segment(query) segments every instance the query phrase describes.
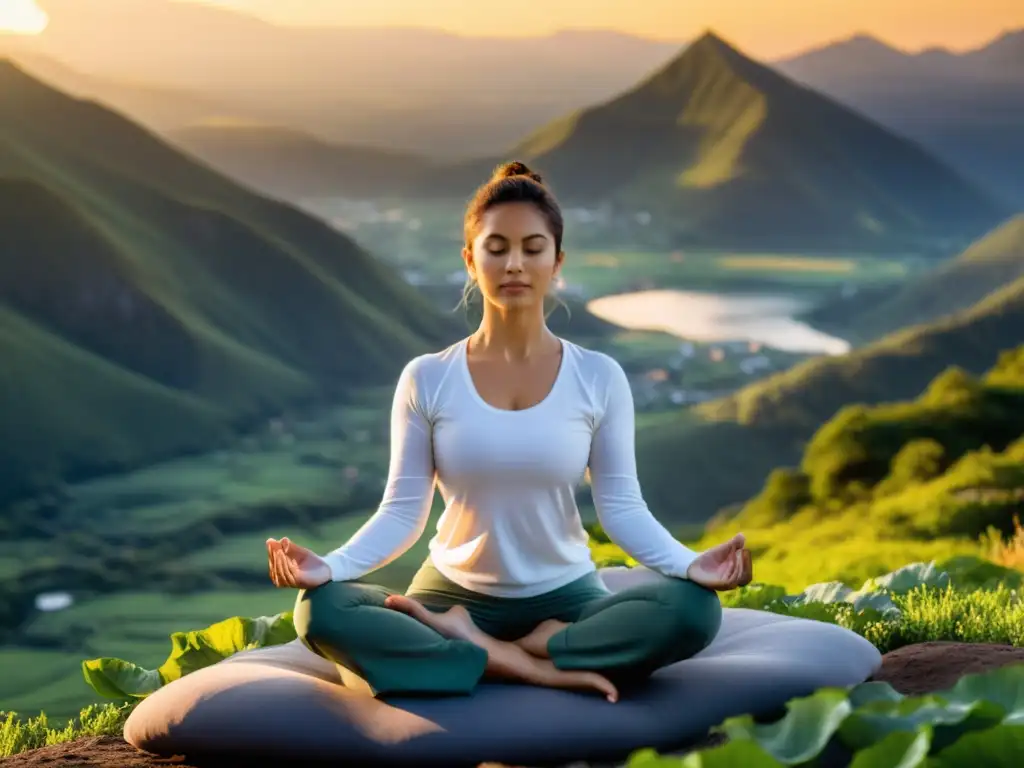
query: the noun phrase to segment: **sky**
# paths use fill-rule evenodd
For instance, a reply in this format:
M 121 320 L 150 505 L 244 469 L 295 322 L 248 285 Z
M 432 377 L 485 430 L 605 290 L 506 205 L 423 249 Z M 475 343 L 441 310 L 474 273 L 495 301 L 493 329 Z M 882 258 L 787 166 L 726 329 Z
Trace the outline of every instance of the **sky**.
M 489 2 L 485 0 L 181 0 L 214 4 L 248 12 L 270 21 L 285 24 L 361 26 L 427 26 L 470 35 L 530 36 L 567 28 L 611 29 L 662 39 L 686 41 L 711 28 L 752 55 L 768 58 L 785 55 L 860 32 L 871 34 L 895 46 L 912 51 L 938 45 L 958 51 L 985 44 L 1004 30 L 1024 27 L 1024 0 L 516 0 L 512 2 Z M 38 31 L 46 21 L 33 0 L 0 0 L 0 28 Z

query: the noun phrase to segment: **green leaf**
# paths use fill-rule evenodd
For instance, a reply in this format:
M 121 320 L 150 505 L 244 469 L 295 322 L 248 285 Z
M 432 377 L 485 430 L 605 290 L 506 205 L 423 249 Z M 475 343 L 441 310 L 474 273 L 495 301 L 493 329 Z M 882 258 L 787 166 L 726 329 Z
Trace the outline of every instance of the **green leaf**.
M 86 682 L 102 696 L 113 699 L 123 699 L 137 697 L 141 698 L 153 692 L 164 684 L 157 670 L 147 670 L 133 663 L 114 658 L 105 657 L 82 662 L 82 669 Z
M 654 749 L 643 749 L 633 753 L 624 768 L 782 768 L 783 764 L 778 762 L 756 743 L 749 741 L 737 741 L 718 746 L 696 751 L 681 757 L 659 755 Z
M 764 749 L 756 743 L 747 741 L 736 741 L 689 754 L 676 763 L 672 764 L 672 768 L 749 768 L 781 768 L 784 764 L 775 759 Z M 664 768 L 670 768 L 667 763 Z
M 802 763 L 817 756 L 825 746 L 852 710 L 846 689 L 824 688 L 810 696 L 791 700 L 786 704 L 787 714 L 776 722 L 768 724 L 756 724 L 750 714 L 726 719 L 717 729 L 725 732 L 732 741 L 750 740 L 755 742 L 774 758 L 787 765 Z
M 789 605 L 801 605 L 809 602 L 832 603 L 845 602 L 848 596 L 852 594 L 853 590 L 842 582 L 835 581 L 818 583 L 810 585 L 799 594 L 780 598 L 783 603 Z
M 992 726 L 1001 720 L 1001 708 L 983 700 L 968 702 L 949 702 L 937 694 L 918 697 L 908 697 L 898 701 L 872 701 L 856 709 L 843 723 L 839 731 L 839 738 L 853 750 L 865 749 L 894 732 L 917 732 L 921 726 L 930 726 L 933 732 L 932 743 L 936 749 L 954 741 L 964 732 Z
M 887 574 L 867 580 L 859 591 L 863 592 L 885 590 L 893 594 L 905 594 L 920 586 L 939 587 L 945 587 L 951 582 L 948 573 L 939 569 L 934 561 L 927 563 L 920 562 L 909 564 Z
M 1017 768 L 1024 763 L 1024 726 L 1013 724 L 1002 724 L 992 728 L 967 734 L 951 745 L 941 751 L 927 763 L 928 768 Z
M 1002 722 L 1015 725 L 1024 724 L 1024 664 L 1017 663 L 988 671 L 964 676 L 949 690 L 940 695 L 952 703 L 967 705 L 979 700 L 983 700 L 999 707 L 1002 711 Z
M 926 725 L 915 731 L 894 731 L 872 746 L 855 754 L 849 768 L 917 768 L 924 765 L 931 746 L 931 729 Z
M 855 712 L 840 726 L 839 738 L 851 749 L 862 749 L 895 732 L 915 732 L 927 725 L 931 730 L 931 751 L 937 752 L 955 742 L 967 733 L 989 729 L 998 724 L 1024 724 L 1024 665 L 1017 664 L 962 677 L 950 690 L 921 697 L 904 697 L 885 684 L 865 683 L 850 689 L 850 700 Z
M 896 615 L 901 613 L 899 608 L 895 604 L 887 592 L 871 592 L 859 591 L 850 594 L 847 599 L 853 606 L 855 611 L 863 611 L 867 609 L 871 609 L 877 611 L 883 615 Z
M 878 701 L 889 702 L 898 702 L 904 699 L 904 695 L 895 690 L 889 683 L 878 681 L 868 681 L 855 686 L 850 690 L 848 695 L 851 705 L 855 710 L 870 703 Z
M 812 603 L 831 604 L 839 604 L 844 603 L 852 605 L 855 611 L 876 610 L 881 615 L 887 614 L 894 615 L 901 613 L 887 592 L 870 589 L 863 589 L 856 592 L 841 582 L 822 582 L 811 585 L 798 595 L 788 595 L 778 598 L 780 603 L 791 607 L 804 606 Z
M 288 642 L 296 637 L 290 612 L 275 616 L 254 618 L 232 617 L 204 629 L 171 634 L 172 650 L 171 655 L 160 668 L 160 673 L 166 684 L 191 672 L 216 663 L 240 651 Z
M 82 661 L 82 669 L 86 682 L 101 695 L 108 698 L 144 697 L 166 684 L 199 669 L 212 665 L 240 651 L 286 643 L 297 638 L 290 611 L 275 616 L 252 618 L 235 616 L 200 630 L 173 633 L 170 637 L 172 649 L 166 661 L 157 670 L 149 670 L 130 662 L 114 658 L 102 658 Z

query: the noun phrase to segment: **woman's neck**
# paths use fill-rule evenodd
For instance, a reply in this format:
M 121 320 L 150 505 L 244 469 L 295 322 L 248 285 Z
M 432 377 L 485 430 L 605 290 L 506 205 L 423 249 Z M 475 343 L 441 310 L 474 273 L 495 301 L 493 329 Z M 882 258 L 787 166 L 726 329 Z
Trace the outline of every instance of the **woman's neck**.
M 525 359 L 537 354 L 546 352 L 558 340 L 548 328 L 543 314 L 532 308 L 524 311 L 509 311 L 486 305 L 480 325 L 472 337 L 476 351 L 492 355 L 497 355 L 509 360 Z

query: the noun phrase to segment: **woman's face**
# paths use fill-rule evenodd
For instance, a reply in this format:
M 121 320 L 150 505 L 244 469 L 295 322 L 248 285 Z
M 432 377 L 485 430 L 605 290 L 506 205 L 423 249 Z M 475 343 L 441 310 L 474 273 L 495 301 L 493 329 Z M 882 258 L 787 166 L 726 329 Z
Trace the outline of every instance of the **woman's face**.
M 481 218 L 479 229 L 470 249 L 464 249 L 463 255 L 470 277 L 476 281 L 485 301 L 503 308 L 522 308 L 542 305 L 552 280 L 559 274 L 564 254 L 557 252 L 554 236 L 543 214 L 534 204 L 517 202 L 500 204 L 488 209 Z

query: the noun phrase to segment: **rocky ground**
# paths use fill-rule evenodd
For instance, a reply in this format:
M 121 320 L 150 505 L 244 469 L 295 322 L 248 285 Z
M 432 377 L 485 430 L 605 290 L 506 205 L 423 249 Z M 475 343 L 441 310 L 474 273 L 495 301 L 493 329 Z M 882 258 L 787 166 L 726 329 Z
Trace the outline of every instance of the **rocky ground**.
M 914 695 L 948 689 L 962 676 L 1014 663 L 1024 663 L 1024 648 L 996 645 L 932 642 L 904 647 L 885 655 L 882 667 L 873 679 L 887 682 L 903 694 Z M 116 737 L 92 737 L 27 752 L 4 760 L 3 768 L 156 768 L 160 766 L 173 766 L 177 768 L 225 768 L 229 763 L 222 758 L 215 763 L 190 761 L 180 756 L 167 758 L 142 753 Z M 230 761 L 231 768 L 278 768 L 245 761 Z M 577 763 L 563 768 L 607 768 L 591 764 Z M 493 764 L 484 764 L 478 768 L 512 768 Z M 716 742 L 710 740 L 699 746 L 707 746 Z M 838 768 L 844 761 L 826 767 Z M 298 763 L 289 763 L 289 768 L 298 767 Z

